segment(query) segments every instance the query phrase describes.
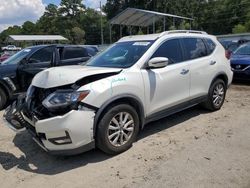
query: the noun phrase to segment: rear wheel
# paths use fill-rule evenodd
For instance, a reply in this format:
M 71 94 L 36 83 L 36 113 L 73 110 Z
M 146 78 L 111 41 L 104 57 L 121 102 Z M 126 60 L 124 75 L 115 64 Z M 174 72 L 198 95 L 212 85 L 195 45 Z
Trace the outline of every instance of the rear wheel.
M 0 110 L 3 110 L 7 102 L 7 96 L 5 92 L 3 92 L 5 91 L 0 88 Z
M 226 86 L 224 81 L 220 79 L 217 79 L 211 86 L 209 90 L 207 101 L 203 103 L 203 106 L 207 109 L 213 111 L 219 110 L 222 106 L 224 102 L 226 94 Z
M 129 105 L 125 104 L 119 104 L 119 105 L 111 107 L 103 116 L 100 121 L 98 126 L 97 135 L 97 144 L 98 148 L 99 148 L 106 153 L 111 154 L 117 154 L 125 151 L 131 147 L 133 142 L 134 142 L 139 131 L 139 120 L 138 115 L 134 108 Z

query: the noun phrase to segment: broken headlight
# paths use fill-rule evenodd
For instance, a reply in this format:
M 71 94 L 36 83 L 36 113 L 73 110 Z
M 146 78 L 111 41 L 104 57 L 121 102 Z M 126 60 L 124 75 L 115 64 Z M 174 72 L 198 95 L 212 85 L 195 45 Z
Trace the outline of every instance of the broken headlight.
M 46 98 L 44 100 L 42 103 L 46 108 L 51 109 L 60 108 L 64 108 L 75 104 L 78 102 L 82 101 L 89 93 L 89 91 L 87 90 L 83 91 L 65 90 L 59 90 L 51 94 Z

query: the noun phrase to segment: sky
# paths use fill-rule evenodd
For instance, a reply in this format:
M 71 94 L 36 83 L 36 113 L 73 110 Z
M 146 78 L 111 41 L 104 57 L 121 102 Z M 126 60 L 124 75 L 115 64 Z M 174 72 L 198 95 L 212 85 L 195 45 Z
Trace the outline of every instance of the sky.
M 51 3 L 58 5 L 60 4 L 61 0 L 0 0 L 0 32 L 12 25 L 22 25 L 25 21 L 29 21 L 36 22 L 39 17 L 43 15 L 45 8 L 45 6 Z M 83 0 L 84 5 L 95 9 L 99 8 L 100 0 Z M 106 0 L 101 0 L 103 5 L 104 4 L 106 3 Z

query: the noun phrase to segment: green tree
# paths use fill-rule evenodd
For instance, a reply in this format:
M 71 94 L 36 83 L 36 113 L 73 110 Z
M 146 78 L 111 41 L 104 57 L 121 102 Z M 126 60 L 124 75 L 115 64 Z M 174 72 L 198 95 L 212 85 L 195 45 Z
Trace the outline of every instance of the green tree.
M 33 23 L 29 21 L 27 21 L 23 23 L 22 28 L 22 33 L 24 34 L 28 33 L 29 34 L 35 34 L 36 32 L 36 25 Z
M 58 12 L 58 8 L 57 6 L 53 4 L 49 4 L 45 9 L 44 15 L 39 19 L 36 25 L 37 25 L 38 34 L 60 34 L 59 30 L 58 32 L 58 26 L 57 28 L 56 24 L 58 20 L 59 13 Z
M 85 8 L 86 7 L 82 4 L 82 0 L 62 0 L 60 4 L 60 6 L 59 11 L 62 16 L 72 17 L 77 16 L 79 16 L 80 12 L 84 10 Z
M 243 33 L 247 32 L 247 30 L 245 26 L 241 24 L 237 24 L 239 25 L 234 26 L 232 30 L 232 31 L 234 34 L 239 33 Z
M 85 39 L 85 31 L 78 27 L 74 27 L 72 30 L 72 42 L 75 44 L 84 44 L 85 40 L 84 37 Z

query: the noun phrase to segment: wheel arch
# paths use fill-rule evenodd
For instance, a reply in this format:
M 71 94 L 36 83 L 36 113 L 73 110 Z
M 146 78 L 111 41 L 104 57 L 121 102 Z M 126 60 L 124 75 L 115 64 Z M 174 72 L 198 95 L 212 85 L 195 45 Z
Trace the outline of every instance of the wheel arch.
M 94 136 L 96 136 L 96 132 L 98 124 L 100 120 L 104 114 L 105 110 L 113 105 L 121 103 L 122 104 L 128 104 L 135 108 L 138 114 L 140 123 L 140 128 L 141 130 L 144 126 L 145 120 L 145 114 L 143 104 L 139 98 L 133 95 L 129 94 L 125 94 L 121 95 L 114 97 L 111 99 L 107 101 L 97 110 L 94 120 L 94 126 L 93 128 Z
M 4 80 L 0 80 L 0 88 L 6 93 L 6 97 L 9 99 L 11 96 L 11 90 L 5 82 Z
M 228 87 L 228 77 L 226 73 L 224 72 L 220 72 L 215 75 L 217 76 L 215 76 L 210 84 L 210 86 L 218 79 L 222 79 L 225 83 L 226 87 Z

